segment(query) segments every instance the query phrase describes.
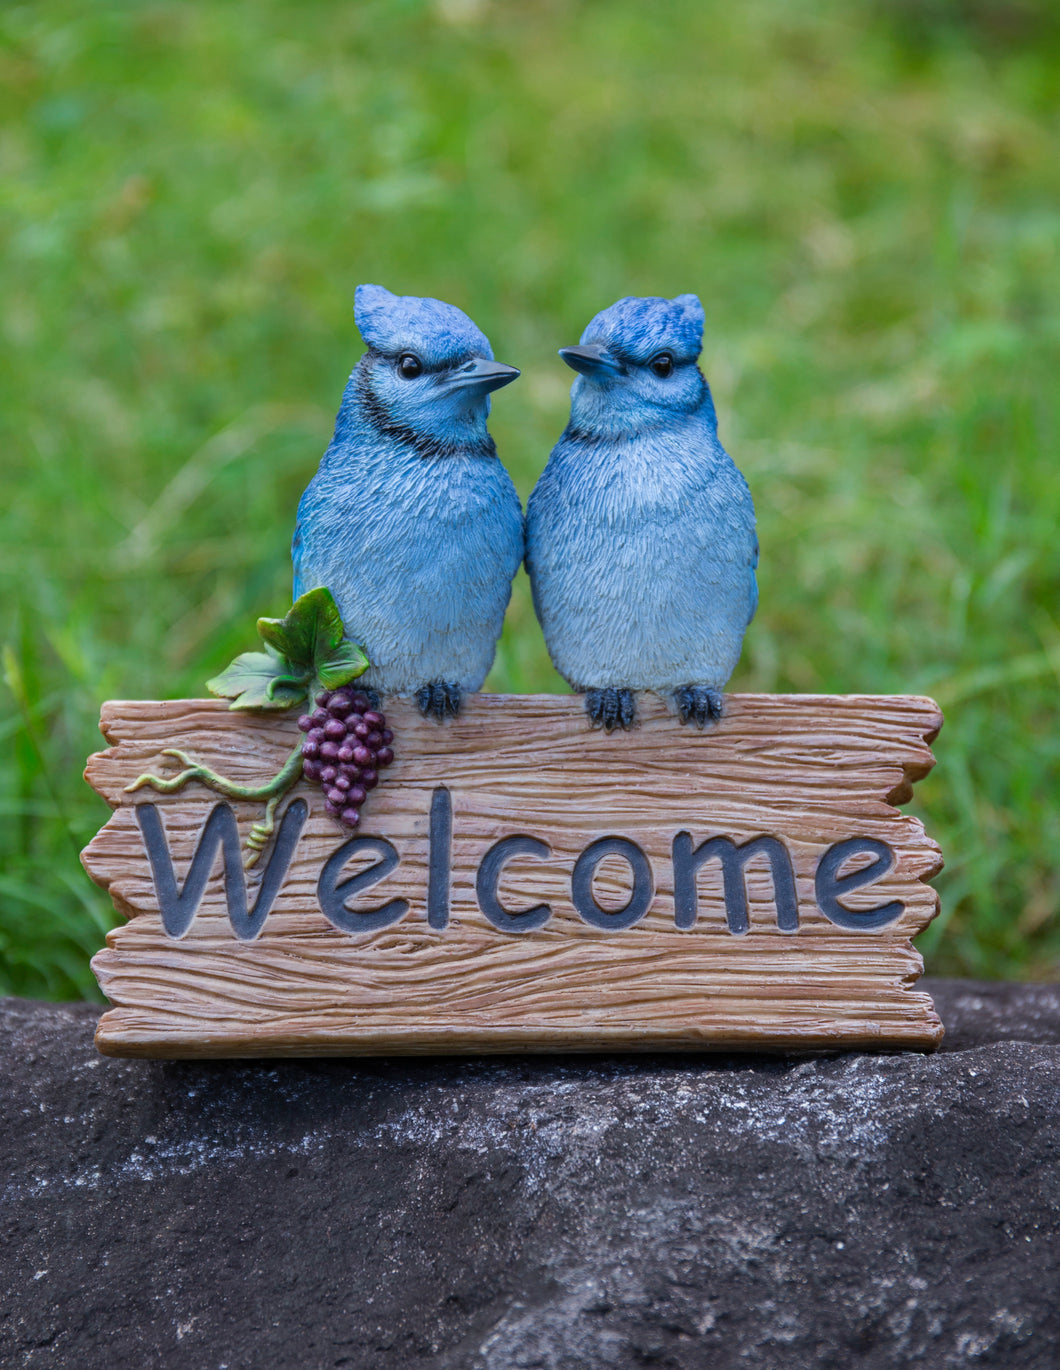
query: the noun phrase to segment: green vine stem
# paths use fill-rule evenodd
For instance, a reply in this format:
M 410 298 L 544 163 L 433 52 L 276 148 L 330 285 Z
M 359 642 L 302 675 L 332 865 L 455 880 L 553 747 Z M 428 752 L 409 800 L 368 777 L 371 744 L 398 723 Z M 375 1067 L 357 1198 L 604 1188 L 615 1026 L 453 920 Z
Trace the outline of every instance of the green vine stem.
M 172 777 L 161 777 L 145 772 L 124 789 L 129 794 L 147 785 L 161 793 L 175 793 L 194 779 L 227 798 L 250 801 L 267 800 L 264 818 L 252 826 L 248 839 L 244 866 L 247 870 L 254 866 L 275 829 L 275 813 L 278 802 L 301 778 L 303 761 L 300 740 L 278 773 L 270 780 L 257 785 L 240 784 L 220 775 L 207 766 L 197 763 L 180 749 L 164 749 L 161 754 L 178 760 L 187 768 Z

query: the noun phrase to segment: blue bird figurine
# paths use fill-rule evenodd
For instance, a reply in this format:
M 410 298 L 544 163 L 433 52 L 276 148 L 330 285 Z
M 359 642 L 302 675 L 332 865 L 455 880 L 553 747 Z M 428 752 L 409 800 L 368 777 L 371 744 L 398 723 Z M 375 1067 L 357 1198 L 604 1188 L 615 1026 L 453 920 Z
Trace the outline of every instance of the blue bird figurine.
M 347 382 L 330 446 L 300 502 L 292 549 L 295 597 L 321 585 L 332 591 L 349 637 L 364 646 L 372 665 L 359 682 L 371 692 L 414 694 L 422 714 L 441 720 L 459 713 L 463 693 L 479 690 L 492 663 L 514 577 L 524 553 L 524 522 L 519 498 L 488 431 L 489 393 L 519 377 L 518 369 L 495 362 L 488 339 L 461 310 L 435 299 L 395 295 L 378 285 L 361 285 L 356 290 L 355 318 L 367 348 Z
M 674 299 L 626 297 L 594 317 L 577 346 L 561 349 L 560 356 L 579 374 L 572 385 L 570 420 L 530 498 L 527 513 L 527 561 L 536 609 L 555 668 L 576 691 L 584 692 L 590 723 L 608 730 L 633 726 L 636 716 L 635 690 L 647 690 L 672 697 L 681 721 L 702 727 L 722 716 L 722 691 L 740 656 L 743 636 L 757 606 L 755 514 L 748 485 L 718 440 L 716 414 L 709 387 L 698 366 L 705 314 L 697 297 L 687 293 Z

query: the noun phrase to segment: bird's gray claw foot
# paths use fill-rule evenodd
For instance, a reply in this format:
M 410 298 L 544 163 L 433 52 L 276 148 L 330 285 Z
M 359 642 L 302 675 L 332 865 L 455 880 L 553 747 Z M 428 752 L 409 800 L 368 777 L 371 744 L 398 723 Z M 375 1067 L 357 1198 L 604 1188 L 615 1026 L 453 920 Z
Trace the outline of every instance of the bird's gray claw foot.
M 636 703 L 632 689 L 608 687 L 601 689 L 592 689 L 587 691 L 585 697 L 585 707 L 591 726 L 596 728 L 603 727 L 608 733 L 617 728 L 627 730 L 633 727 L 636 721 Z
M 456 717 L 460 710 L 462 700 L 460 685 L 439 680 L 424 685 L 417 691 L 415 697 L 418 708 L 423 716 L 442 722 L 448 717 Z
M 719 720 L 723 713 L 723 697 L 720 692 L 707 687 L 688 685 L 674 692 L 674 700 L 676 704 L 680 721 L 685 724 L 693 723 L 700 728 Z

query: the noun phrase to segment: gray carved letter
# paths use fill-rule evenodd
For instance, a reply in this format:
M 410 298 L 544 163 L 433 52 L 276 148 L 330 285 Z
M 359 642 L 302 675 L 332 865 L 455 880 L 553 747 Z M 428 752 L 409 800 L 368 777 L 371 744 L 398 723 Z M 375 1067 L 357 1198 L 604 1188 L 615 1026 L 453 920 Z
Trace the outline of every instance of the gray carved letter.
M 623 930 L 633 926 L 646 914 L 654 894 L 653 876 L 649 860 L 643 850 L 631 840 L 614 835 L 595 840 L 583 851 L 576 862 L 571 883 L 572 902 L 580 916 L 590 925 L 610 931 Z M 618 855 L 629 864 L 633 878 L 633 884 L 628 903 L 623 909 L 611 912 L 602 908 L 593 896 L 592 883 L 597 867 L 609 855 Z
M 544 860 L 552 854 L 548 844 L 528 836 L 512 836 L 499 841 L 490 848 L 480 864 L 476 878 L 476 892 L 479 905 L 486 918 L 496 927 L 505 932 L 520 933 L 540 928 L 550 919 L 552 911 L 548 904 L 542 903 L 523 911 L 513 913 L 503 908 L 498 899 L 497 888 L 501 871 L 506 861 L 518 855 L 529 855 Z
M 676 834 L 673 843 L 675 926 L 685 931 L 695 926 L 698 912 L 697 873 L 706 861 L 716 857 L 721 862 L 727 923 L 732 934 L 741 935 L 750 930 L 744 868 L 755 855 L 765 854 L 770 862 L 778 927 L 781 931 L 793 932 L 798 930 L 798 900 L 791 858 L 783 843 L 773 836 L 760 836 L 740 845 L 723 836 L 713 837 L 694 849 L 691 835 L 687 831 Z
M 319 877 L 317 892 L 319 905 L 326 918 L 341 931 L 354 934 L 370 932 L 393 925 L 403 918 L 408 909 L 408 901 L 396 898 L 377 908 L 360 912 L 347 908 L 347 901 L 362 891 L 372 887 L 395 869 L 400 859 L 395 847 L 384 838 L 359 836 L 350 839 L 335 851 L 325 864 Z M 341 882 L 338 878 L 344 866 L 353 856 L 366 851 L 374 851 L 382 858 L 376 863 Z
M 180 939 L 188 932 L 200 905 L 220 848 L 222 854 L 228 918 L 238 940 L 253 941 L 260 933 L 286 875 L 308 813 L 306 801 L 297 798 L 286 809 L 252 909 L 248 912 L 246 887 L 237 822 L 230 804 L 217 803 L 206 820 L 182 889 L 178 891 L 175 871 L 157 806 L 148 803 L 136 805 L 136 814 L 152 872 L 164 929 L 169 938 Z
M 822 856 L 816 872 L 815 891 L 818 905 L 827 918 L 840 927 L 857 930 L 875 930 L 898 920 L 904 912 L 904 905 L 898 900 L 863 910 L 848 910 L 839 901 L 839 897 L 867 886 L 889 872 L 895 864 L 895 853 L 885 842 L 865 837 L 856 837 L 832 845 Z M 837 872 L 847 860 L 858 854 L 871 854 L 875 859 L 869 865 L 839 878 Z

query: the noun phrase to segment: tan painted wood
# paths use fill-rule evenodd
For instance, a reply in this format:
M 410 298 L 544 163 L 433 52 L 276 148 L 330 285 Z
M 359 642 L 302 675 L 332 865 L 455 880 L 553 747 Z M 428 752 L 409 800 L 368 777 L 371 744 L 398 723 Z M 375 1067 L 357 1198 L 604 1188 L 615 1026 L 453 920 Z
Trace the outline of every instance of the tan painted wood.
M 389 838 L 403 858 L 394 873 L 351 904 L 370 909 L 399 896 L 411 905 L 400 925 L 355 936 L 334 929 L 321 912 L 315 889 L 322 864 L 350 834 L 326 816 L 318 787 L 299 783 L 311 811 L 283 887 L 257 941 L 238 942 L 228 921 L 219 858 L 190 932 L 179 941 L 165 934 L 133 806 L 147 800 L 160 808 L 178 879 L 183 881 L 205 819 L 220 798 L 196 782 L 174 795 L 124 789 L 142 771 L 166 772 L 162 749 L 176 746 L 233 779 L 253 782 L 276 771 L 296 740 L 294 718 L 230 712 L 222 701 L 115 701 L 104 705 L 101 727 L 112 747 L 90 759 L 85 777 L 116 811 L 82 856 L 87 870 L 130 921 L 111 933 L 92 965 L 113 1007 L 101 1018 L 96 1043 L 108 1055 L 231 1056 L 678 1048 L 703 1049 L 936 1045 L 943 1033 L 929 997 L 913 988 L 923 963 L 909 941 L 937 913 L 937 896 L 927 884 L 943 862 L 919 820 L 896 809 L 935 762 L 928 744 L 942 723 L 934 701 L 915 697 L 729 695 L 722 723 L 702 733 L 679 724 L 664 701 L 641 696 L 641 725 L 631 733 L 590 732 L 577 697 L 480 695 L 469 699 L 459 720 L 441 726 L 425 722 L 405 698 L 384 701 L 398 756 L 364 807 L 361 833 Z M 750 932 L 738 937 L 727 929 L 718 862 L 698 873 L 699 917 L 694 930 L 675 930 L 670 842 L 683 829 L 698 843 L 719 833 L 740 842 L 765 833 L 782 838 L 795 864 L 801 922 L 796 933 L 778 930 L 767 863 L 759 859 L 747 868 Z M 632 838 L 652 859 L 655 893 L 647 916 L 628 931 L 603 931 L 582 921 L 571 902 L 570 873 L 581 850 L 608 833 Z M 889 875 L 843 900 L 852 910 L 899 899 L 906 907 L 898 922 L 874 932 L 836 927 L 816 906 L 813 871 L 828 846 L 854 835 L 887 841 L 898 857 Z M 515 910 L 548 901 L 554 916 L 535 933 L 505 934 L 488 923 L 476 902 L 475 871 L 494 841 L 516 833 L 543 839 L 554 851 L 550 861 L 513 859 L 499 882 L 502 903 Z M 432 792 L 448 786 L 453 804 L 451 920 L 444 930 L 426 922 L 428 821 Z M 608 857 L 593 886 L 601 906 L 619 909 L 628 898 L 629 867 Z M 243 837 L 261 816 L 261 804 L 233 803 Z

